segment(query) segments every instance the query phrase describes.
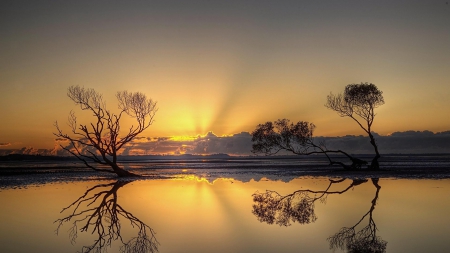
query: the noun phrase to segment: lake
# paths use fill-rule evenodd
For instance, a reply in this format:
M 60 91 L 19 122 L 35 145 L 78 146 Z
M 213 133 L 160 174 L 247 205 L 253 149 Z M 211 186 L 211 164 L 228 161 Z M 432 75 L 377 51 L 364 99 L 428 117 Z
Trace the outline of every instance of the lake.
M 291 159 L 238 158 L 170 160 L 126 160 L 121 164 L 127 169 L 145 177 L 134 180 L 117 180 L 113 175 L 94 172 L 73 161 L 49 161 L 45 160 L 0 161 L 0 252 L 159 252 L 163 253 L 182 252 L 402 252 L 450 252 L 448 237 L 450 233 L 450 155 L 387 155 L 383 157 L 383 171 L 344 171 L 329 167 L 322 158 L 314 157 Z
M 450 233 L 450 179 L 429 179 L 361 178 L 345 179 L 337 177 L 299 177 L 286 181 L 263 178 L 244 182 L 234 177 L 218 177 L 211 181 L 195 174 L 185 173 L 169 179 L 151 179 L 130 181 L 105 179 L 95 179 L 66 182 L 53 182 L 17 188 L 5 188 L 0 191 L 0 221 L 0 252 L 86 252 L 91 248 L 91 252 L 282 252 L 334 252 L 372 252 L 449 252 L 448 237 Z

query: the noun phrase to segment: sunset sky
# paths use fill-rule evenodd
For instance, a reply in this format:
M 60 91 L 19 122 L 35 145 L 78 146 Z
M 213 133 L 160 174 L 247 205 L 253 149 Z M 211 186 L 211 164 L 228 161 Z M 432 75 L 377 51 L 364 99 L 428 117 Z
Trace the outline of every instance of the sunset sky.
M 409 130 L 429 130 L 435 132 L 450 130 L 450 5 L 444 0 L 416 1 L 149 1 L 12 1 L 0 1 L 0 148 L 13 149 L 27 147 L 51 149 L 55 146 L 54 121 L 64 125 L 72 108 L 82 120 L 89 121 L 91 114 L 81 112 L 66 95 L 68 86 L 79 85 L 103 93 L 109 109 L 117 110 L 115 92 L 123 90 L 143 92 L 158 102 L 158 110 L 154 124 L 141 136 L 150 137 L 177 137 L 185 140 L 211 132 L 218 136 L 254 131 L 257 124 L 282 118 L 311 121 L 317 126 L 315 135 L 326 136 L 361 135 L 363 131 L 348 118 L 343 118 L 324 107 L 328 93 L 342 92 L 346 84 L 368 82 L 376 84 L 383 93 L 386 104 L 378 108 L 373 130 L 382 135 Z

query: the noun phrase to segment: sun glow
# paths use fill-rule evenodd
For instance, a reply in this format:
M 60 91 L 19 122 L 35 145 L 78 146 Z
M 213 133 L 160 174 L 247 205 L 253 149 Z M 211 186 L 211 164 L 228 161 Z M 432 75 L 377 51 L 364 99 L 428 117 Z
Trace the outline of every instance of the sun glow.
M 212 132 L 209 132 L 205 134 L 192 135 L 188 135 L 174 136 L 169 137 L 169 140 L 174 141 L 182 142 L 187 141 L 192 141 L 205 138 L 205 139 L 209 140 L 208 136 L 209 137 L 230 137 L 234 136 L 231 134 L 217 135 Z M 184 143 L 182 146 L 186 146 Z
M 215 111 L 218 103 L 212 100 L 208 100 L 206 95 L 202 96 L 202 99 L 191 100 L 192 98 L 179 97 L 169 97 L 164 100 L 173 102 L 172 103 L 165 105 L 161 102 L 161 109 L 164 106 L 165 111 L 163 116 L 157 115 L 157 120 L 153 126 L 154 131 L 161 133 L 160 135 L 166 133 L 183 136 L 191 135 L 193 136 L 198 134 L 207 132 L 212 126 L 213 122 L 212 122 L 215 117 Z M 201 103 L 197 101 L 196 100 L 202 101 Z
M 198 138 L 200 136 L 173 136 L 169 138 L 171 139 L 169 140 L 182 142 L 185 141 L 192 141 Z M 186 146 L 185 144 L 184 146 Z

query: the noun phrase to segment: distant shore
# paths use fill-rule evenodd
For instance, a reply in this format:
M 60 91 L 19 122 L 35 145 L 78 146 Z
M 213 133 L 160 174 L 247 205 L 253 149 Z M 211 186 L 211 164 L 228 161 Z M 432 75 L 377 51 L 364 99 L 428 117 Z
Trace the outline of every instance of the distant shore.
M 232 178 L 237 181 L 247 182 L 251 180 L 257 181 L 262 180 L 284 181 L 288 182 L 294 178 L 303 177 L 352 178 L 381 178 L 404 179 L 450 179 L 450 154 L 397 154 L 383 155 L 380 161 L 381 169 L 377 171 L 363 169 L 355 171 L 348 171 L 336 166 L 329 166 L 327 160 L 322 156 L 308 156 L 238 157 L 219 154 L 211 156 L 164 156 L 164 159 L 155 159 L 155 157 L 125 157 L 120 164 L 124 168 L 142 176 L 141 180 L 181 178 L 188 176 L 193 176 L 206 179 L 211 182 L 219 178 Z M 40 185 L 48 183 L 93 180 L 117 180 L 115 174 L 97 172 L 85 167 L 81 162 L 71 157 L 49 157 L 22 155 L 0 159 L 0 189 L 27 187 L 33 185 Z M 359 155 L 368 161 L 372 155 Z

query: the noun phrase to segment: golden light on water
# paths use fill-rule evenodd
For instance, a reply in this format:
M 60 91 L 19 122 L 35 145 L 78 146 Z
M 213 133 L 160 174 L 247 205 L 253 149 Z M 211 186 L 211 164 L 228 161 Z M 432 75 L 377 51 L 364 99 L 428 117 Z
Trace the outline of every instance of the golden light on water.
M 206 183 L 210 185 L 213 185 L 218 182 L 227 182 L 234 183 L 235 179 L 233 178 L 224 178 L 226 177 L 217 178 L 211 181 L 206 177 L 199 176 L 193 175 L 186 175 L 181 174 L 183 175 L 176 175 L 174 179 L 173 177 L 171 180 L 182 181 L 187 181 L 202 182 Z M 188 171 L 187 169 L 183 169 L 182 172 L 186 172 Z
M 117 192 L 117 204 L 148 225 L 156 232 L 156 237 L 160 243 L 160 252 L 330 252 L 327 238 L 337 232 L 342 228 L 354 225 L 370 208 L 376 189 L 372 184 L 366 182 L 343 194 L 330 195 L 325 203 L 316 202 L 315 210 L 318 220 L 313 224 L 301 224 L 295 223 L 288 227 L 261 223 L 252 212 L 253 200 L 252 196 L 256 191 L 275 190 L 282 195 L 290 194 L 298 190 L 307 189 L 318 190 L 325 189 L 329 182 L 327 178 L 298 178 L 289 182 L 264 180 L 244 182 L 237 180 L 232 184 L 225 178 L 214 180 L 212 185 L 200 176 L 187 178 L 183 180 L 138 180 L 121 187 Z M 448 213 L 450 209 L 449 202 L 443 201 L 449 194 L 449 180 L 404 180 L 380 179 L 379 183 L 381 187 L 373 218 L 377 226 L 377 235 L 388 241 L 388 249 L 397 252 L 445 252 L 448 230 Z M 70 224 L 65 225 L 60 231 L 60 235 L 55 234 L 55 219 L 65 217 L 60 212 L 62 208 L 68 205 L 85 193 L 86 189 L 105 184 L 104 180 L 100 181 L 90 180 L 86 182 L 59 183 L 0 191 L 0 198 L 4 204 L 0 211 L 2 242 L 0 246 L 3 252 L 33 252 L 37 249 L 41 252 L 74 252 L 95 240 L 96 234 L 79 232 L 79 239 L 72 246 L 68 237 Z M 124 221 L 121 234 L 125 239 L 136 236 L 137 231 L 132 229 Z M 344 189 L 352 180 L 348 180 L 335 187 L 337 191 Z M 112 247 L 113 251 L 120 247 L 120 242 Z M 32 238 L 23 244 L 23 237 Z M 365 226 L 367 219 L 357 229 Z M 423 238 L 423 240 L 411 240 L 411 238 Z M 48 202 L 49 196 L 54 201 Z

